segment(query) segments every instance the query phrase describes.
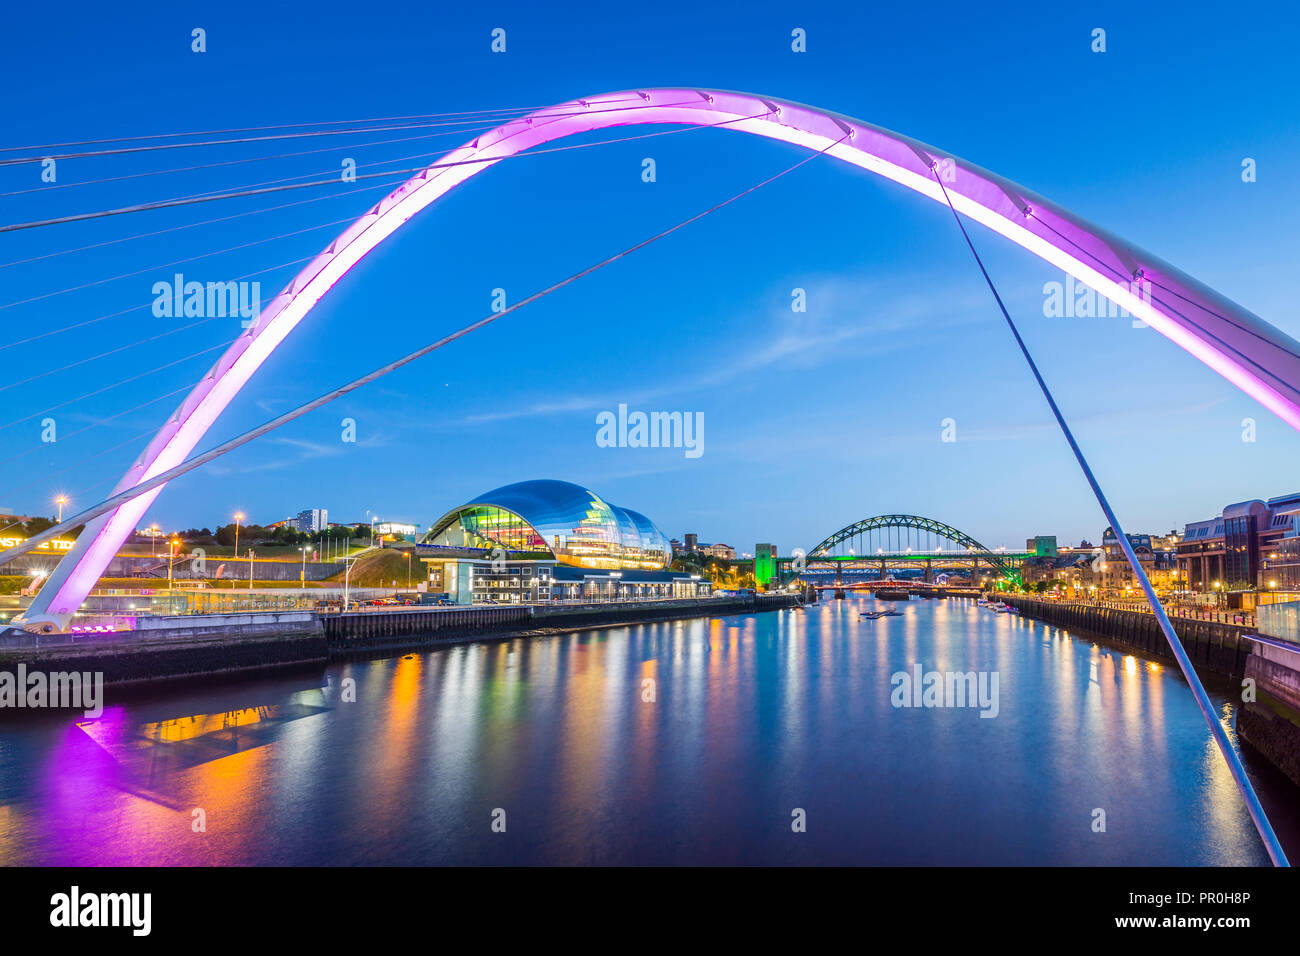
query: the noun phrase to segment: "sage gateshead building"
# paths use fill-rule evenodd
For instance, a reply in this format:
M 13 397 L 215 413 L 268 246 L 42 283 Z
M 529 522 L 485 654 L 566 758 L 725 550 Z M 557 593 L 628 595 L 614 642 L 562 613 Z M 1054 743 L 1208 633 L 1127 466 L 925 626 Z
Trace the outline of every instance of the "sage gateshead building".
M 644 514 L 609 503 L 590 490 L 569 482 L 545 479 L 520 482 L 489 491 L 442 515 L 419 542 L 418 554 L 428 567 L 427 590 L 456 603 L 546 603 L 564 600 L 586 601 L 689 597 L 710 594 L 711 584 L 697 575 L 667 570 L 673 552 L 667 536 Z

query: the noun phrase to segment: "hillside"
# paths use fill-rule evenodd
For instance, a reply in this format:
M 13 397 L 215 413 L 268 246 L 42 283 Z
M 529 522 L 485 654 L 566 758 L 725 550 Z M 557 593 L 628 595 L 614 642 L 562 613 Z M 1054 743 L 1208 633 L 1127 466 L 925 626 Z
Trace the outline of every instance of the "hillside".
M 408 567 L 407 552 L 394 549 L 382 549 L 360 556 L 352 565 L 347 579 L 352 587 L 393 587 L 395 581 L 398 588 L 406 589 L 408 580 Z M 412 587 L 423 580 L 426 572 L 423 563 L 412 556 L 409 563 L 410 582 Z M 341 573 L 328 580 L 342 584 L 345 576 Z

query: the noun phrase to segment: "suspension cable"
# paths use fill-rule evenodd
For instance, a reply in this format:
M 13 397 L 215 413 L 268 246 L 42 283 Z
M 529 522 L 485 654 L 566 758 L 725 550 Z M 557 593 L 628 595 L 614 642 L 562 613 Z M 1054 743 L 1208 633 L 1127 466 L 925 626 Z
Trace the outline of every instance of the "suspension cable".
M 98 285 L 118 279 L 140 274 L 144 272 L 152 271 L 155 268 L 161 268 L 199 259 L 205 258 L 208 256 L 227 252 L 268 241 L 309 231 L 318 228 L 324 228 L 325 226 L 338 224 L 338 222 L 347 221 L 351 220 L 342 220 L 325 224 L 321 226 L 311 227 L 282 235 L 265 239 L 258 240 L 238 246 L 181 260 L 148 269 L 142 270 L 89 283 L 69 289 L 61 290 L 58 292 L 49 293 L 31 299 L 0 305 L 0 309 L 7 308 L 55 295 L 94 285 Z M 0 391 L 26 384 L 44 377 L 59 371 L 64 371 L 70 368 L 113 355 L 123 351 L 173 334 L 191 329 L 201 325 L 207 324 L 212 319 L 205 319 L 198 322 L 176 328 L 158 335 L 152 336 L 140 341 L 123 346 L 116 347 L 106 352 L 61 367 L 61 368 L 48 371 L 8 385 L 0 386 Z M 578 144 L 561 148 L 568 149 L 577 148 L 621 142 L 633 139 L 639 139 L 687 131 L 694 129 L 704 128 L 704 126 L 689 126 L 670 130 L 653 132 L 630 137 L 626 137 L 585 144 Z M 6 345 L 0 345 L 0 350 L 5 349 L 51 335 L 61 331 L 65 331 L 95 322 L 108 318 L 114 317 L 144 308 L 145 306 L 142 305 L 105 316 L 79 323 L 67 329 L 58 330 L 54 330 L 16 342 L 10 343 Z M 720 126 L 746 119 L 760 117 L 758 116 L 768 115 L 768 111 L 753 116 L 741 117 L 737 119 L 720 121 L 719 123 L 709 124 L 704 124 L 708 126 Z M 30 415 L 11 422 L 6 425 L 0 427 L 1 428 L 6 428 L 25 420 L 35 417 L 35 415 Z M 23 452 L 11 457 L 18 457 L 28 452 Z M 84 431 L 96 426 L 92 425 L 80 431 Z M 98 390 L 106 392 L 107 388 Z M 388 171 L 389 175 L 396 171 Z M 285 204 L 288 205 L 296 205 L 297 203 Z M 207 349 L 203 352 L 211 351 L 211 349 Z M 66 402 L 62 404 L 71 404 L 71 402 Z M 116 387 L 117 386 L 109 386 L 108 388 Z M 97 392 L 92 392 L 91 396 Z M 78 398 L 71 401 L 79 400 Z
M 847 134 L 835 142 L 736 194 L 664 230 L 555 283 L 498 312 L 492 313 L 411 353 L 370 372 L 313 400 L 141 482 L 92 506 L 0 553 L 0 567 L 63 532 L 81 525 L 240 447 L 245 444 L 429 354 L 481 328 L 648 246 L 747 196 L 813 161 L 848 138 Z
M 69 183 L 48 184 L 0 193 L 0 198 L 4 198 L 38 192 L 48 194 L 52 191 L 143 178 L 294 158 L 304 156 L 364 149 L 369 147 L 471 134 L 496 129 L 499 123 L 481 124 L 475 126 L 382 140 L 332 145 L 320 148 L 218 161 L 181 167 L 144 171 Z M 328 170 L 314 175 L 323 175 L 334 170 Z M 264 185 L 264 182 L 250 185 Z
M 22 223 L 0 225 L 0 232 L 9 232 L 133 213 L 312 187 L 335 185 L 340 181 L 336 178 L 262 188 L 184 197 Z M 606 140 L 538 149 L 498 156 L 475 158 L 356 176 L 355 180 L 399 173 L 414 173 L 469 165 L 492 164 L 502 160 L 530 157 L 602 145 L 614 144 L 706 128 L 719 127 L 772 114 L 770 110 L 765 112 L 707 124 L 700 124 Z M 590 112 L 618 112 L 614 110 Z
M 191 389 L 192 385 L 187 383 L 164 394 L 119 411 L 92 422 L 64 435 L 61 440 L 83 433 L 154 404 Z M 45 446 L 38 445 L 0 460 L 0 464 L 8 463 L 39 450 Z M 195 358 L 195 354 L 186 358 Z M 207 350 L 212 352 L 216 348 Z
M 31 420 L 112 390 L 198 357 L 229 346 L 229 341 L 223 340 L 214 345 L 112 383 L 63 401 L 39 411 L 34 412 L 0 425 L 0 431 Z M 0 465 L 13 459 L 16 455 L 0 460 Z
M 253 209 L 205 220 L 190 222 L 142 233 L 138 233 L 19 259 L 0 263 L 2 269 L 119 244 L 232 220 L 328 200 L 346 197 L 402 183 L 403 179 L 399 178 L 388 182 L 375 183 L 355 190 L 315 196 L 300 200 Z M 374 165 L 379 163 L 361 165 Z
M 355 221 L 356 216 L 352 215 L 322 223 L 252 240 L 222 249 L 209 251 L 111 276 L 17 300 L 0 304 L 1 311 L 58 296 L 173 267 L 280 240 Z
M 931 162 L 930 168 L 966 242 L 1029 368 L 1032 373 L 1145 594 L 1187 683 L 1242 796 L 1252 820 L 1274 865 L 1289 866 L 1289 862 L 1252 785 L 1239 755 L 1229 739 L 1202 683 L 1132 546 L 1074 437 L 975 247 L 938 173 L 937 163 Z
M 309 122 L 289 124 L 276 124 L 265 126 L 140 135 L 58 143 L 0 147 L 0 152 L 10 152 L 23 149 L 40 150 L 120 142 L 135 142 L 153 139 L 164 139 L 191 136 L 203 136 L 222 135 L 243 132 L 257 132 L 275 129 L 290 129 L 314 126 L 361 125 L 375 123 L 467 116 L 496 113 L 526 113 L 540 107 L 524 106 L 438 113 L 383 117 L 364 119 Z
M 358 133 L 413 129 L 424 129 L 451 125 L 484 122 L 480 117 L 437 122 L 382 126 L 368 126 L 336 130 L 320 130 L 228 139 L 156 144 L 71 153 L 47 155 L 35 154 L 0 159 L 0 166 L 10 166 L 41 162 L 91 158 L 124 154 L 261 142 L 343 135 Z M 580 115 L 578 111 L 566 114 L 540 114 L 540 119 L 549 116 Z
M 214 316 L 160 334 L 136 341 L 89 358 L 38 374 L 11 384 L 15 386 L 29 383 L 60 371 L 126 350 L 214 321 L 222 316 Z M 112 313 L 103 315 L 64 328 L 41 334 L 10 345 L 18 345 L 60 332 L 86 326 L 150 307 L 149 302 Z M 234 277 L 232 281 L 240 281 L 292 266 L 302 264 L 316 258 L 318 254 L 314 253 Z M 11 386 L 0 386 L 2 391 Z
M 1300 353 L 1281 345 L 1252 328 L 1203 304 L 1196 302 L 1152 277 L 1142 274 L 1142 281 L 1187 303 L 1193 307 L 1225 322 L 1234 328 L 1266 344 L 1290 357 L 1300 359 Z M 1247 354 L 1156 295 L 1148 293 L 1146 297 L 1212 339 L 1219 345 L 1254 367 L 1261 373 L 1288 387 L 1293 387 L 1293 383 L 1283 378 L 1264 366 Z M 1136 276 L 1125 277 L 1120 270 L 1057 229 L 1031 209 L 1027 214 L 1061 239 L 1114 275 L 1121 284 L 1131 284 Z

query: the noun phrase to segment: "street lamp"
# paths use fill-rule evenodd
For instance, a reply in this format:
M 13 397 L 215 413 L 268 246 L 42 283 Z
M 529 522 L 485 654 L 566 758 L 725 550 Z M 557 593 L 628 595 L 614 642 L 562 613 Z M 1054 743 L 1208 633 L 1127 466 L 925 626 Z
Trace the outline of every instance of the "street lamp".
M 158 527 L 156 523 L 150 526 L 151 534 L 151 557 L 156 557 L 156 544 Z
M 243 512 L 236 512 L 234 516 L 235 522 L 234 553 L 234 557 L 238 558 L 238 542 L 240 523 L 244 516 Z
M 169 559 L 168 566 L 168 578 L 169 606 L 170 604 L 170 592 L 173 586 L 173 564 L 176 546 L 181 542 L 174 538 L 169 541 L 169 546 L 168 555 Z
M 300 582 L 302 590 L 305 592 L 305 560 L 308 549 L 306 546 L 299 548 L 302 555 L 301 574 L 301 578 Z
M 58 507 L 58 519 L 57 523 L 62 523 L 62 515 L 63 507 L 68 501 L 67 497 L 63 495 L 56 496 L 56 503 Z
M 342 612 L 346 612 L 349 607 L 349 583 L 350 569 L 355 559 L 350 560 L 345 552 L 344 557 L 345 573 Z

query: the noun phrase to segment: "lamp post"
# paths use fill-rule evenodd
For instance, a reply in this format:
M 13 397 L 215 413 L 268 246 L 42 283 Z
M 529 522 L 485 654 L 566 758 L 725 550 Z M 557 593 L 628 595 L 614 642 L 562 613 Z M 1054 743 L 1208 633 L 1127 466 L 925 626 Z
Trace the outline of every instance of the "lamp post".
M 242 512 L 236 512 L 234 516 L 235 522 L 234 553 L 234 557 L 238 558 L 238 542 L 240 523 L 244 516 Z
M 343 605 L 341 611 L 346 612 L 349 606 L 349 580 L 351 563 L 345 553 L 344 557 L 345 569 L 345 583 L 343 597 Z
M 62 523 L 62 515 L 63 507 L 67 502 L 67 497 L 63 495 L 56 496 L 56 502 L 58 509 L 58 516 L 57 523 Z
M 158 527 L 156 523 L 150 526 L 151 536 L 151 557 L 156 557 L 156 544 Z
M 299 549 L 302 555 L 301 574 L 300 585 L 302 590 L 305 592 L 305 560 L 308 549 L 305 545 Z
M 252 548 L 249 549 L 249 590 L 250 602 L 252 597 L 254 588 L 254 552 Z
M 170 592 L 173 586 L 173 564 L 175 553 L 175 549 L 179 542 L 176 538 L 169 541 L 168 558 L 169 558 L 168 567 L 168 588 L 169 608 L 171 603 L 170 599 L 171 597 Z

